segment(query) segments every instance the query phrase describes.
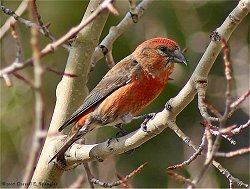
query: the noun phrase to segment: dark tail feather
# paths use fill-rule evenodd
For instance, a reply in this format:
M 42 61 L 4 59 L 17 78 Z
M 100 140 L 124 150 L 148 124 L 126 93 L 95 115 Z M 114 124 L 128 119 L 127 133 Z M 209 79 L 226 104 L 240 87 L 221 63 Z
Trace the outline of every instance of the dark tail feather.
M 78 136 L 77 138 L 78 132 L 76 132 L 76 133 L 69 137 L 60 148 L 58 152 L 54 155 L 48 163 L 48 164 L 56 158 L 57 158 L 57 161 L 61 159 L 62 158 L 64 154 L 71 145 L 77 140 L 78 140 Z

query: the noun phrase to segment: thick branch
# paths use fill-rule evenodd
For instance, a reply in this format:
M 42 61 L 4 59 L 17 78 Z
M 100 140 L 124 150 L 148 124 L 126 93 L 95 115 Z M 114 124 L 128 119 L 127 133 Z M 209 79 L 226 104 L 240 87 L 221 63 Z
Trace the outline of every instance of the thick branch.
M 116 26 L 111 27 L 109 33 L 103 40 L 95 49 L 95 51 L 91 60 L 92 67 L 94 67 L 97 62 L 101 59 L 110 51 L 111 51 L 113 44 L 120 35 L 121 35 L 133 25 L 136 23 L 133 20 L 133 15 L 136 15 L 138 20 L 141 16 L 142 16 L 144 12 L 153 1 L 151 0 L 142 0 L 142 1 L 137 7 L 133 9 L 133 14 L 132 16 L 131 12 L 128 12 L 121 22 Z
M 249 12 L 250 6 L 250 1 L 242 0 L 226 19 L 224 22 L 216 31 L 217 38 L 213 38 L 201 59 L 193 74 L 182 90 L 181 90 L 177 96 L 169 101 L 172 107 L 171 111 L 165 110 L 165 109 L 157 114 L 154 119 L 149 121 L 147 125 L 148 130 L 152 132 L 146 133 L 140 129 L 129 134 L 123 137 L 119 138 L 119 142 L 115 141 L 111 142 L 110 146 L 107 145 L 107 141 L 99 144 L 89 145 L 84 145 L 74 144 L 70 150 L 66 152 L 66 160 L 67 164 L 72 164 L 78 162 L 86 162 L 91 161 L 95 159 L 99 160 L 103 160 L 107 157 L 111 155 L 116 155 L 137 147 L 149 140 L 161 132 L 167 127 L 167 123 L 174 122 L 177 116 L 194 98 L 197 92 L 195 83 L 203 80 L 207 80 L 207 77 L 210 70 L 221 49 L 221 41 L 216 40 L 219 35 L 219 39 L 223 38 L 226 40 L 228 40 L 232 33 L 239 24 Z M 52 141 L 54 142 L 58 144 L 58 141 Z M 50 154 L 51 156 L 54 154 Z
M 88 90 L 85 84 L 87 80 L 90 67 L 90 59 L 97 44 L 106 21 L 108 17 L 109 12 L 105 11 L 97 17 L 93 18 L 92 10 L 100 9 L 100 0 L 90 1 L 90 2 L 80 25 L 82 30 L 78 34 L 72 46 L 67 63 L 65 70 L 65 72 L 75 74 L 79 76 L 73 79 L 66 76 L 63 77 L 58 86 L 56 92 L 57 100 L 53 115 L 50 126 L 49 133 L 53 133 L 57 130 L 69 113 L 72 113 L 72 110 L 75 109 L 80 102 L 87 94 Z M 33 182 L 39 182 L 48 183 L 52 186 L 56 186 L 63 172 L 64 171 L 53 164 L 48 164 L 49 159 L 50 157 L 48 156 L 51 144 L 50 140 L 53 138 L 48 136 L 45 142 L 44 147 L 42 152 L 36 169 L 34 175 L 32 179 Z M 57 46 L 63 43 L 63 40 L 60 40 L 52 45 L 48 45 L 47 48 L 49 49 L 53 46 Z M 70 31 L 75 31 L 79 29 L 79 27 L 73 29 Z M 69 37 L 69 32 L 65 38 Z M 42 52 L 46 52 L 45 48 Z M 92 22 L 90 24 L 90 17 Z M 86 27 L 82 27 L 84 24 Z

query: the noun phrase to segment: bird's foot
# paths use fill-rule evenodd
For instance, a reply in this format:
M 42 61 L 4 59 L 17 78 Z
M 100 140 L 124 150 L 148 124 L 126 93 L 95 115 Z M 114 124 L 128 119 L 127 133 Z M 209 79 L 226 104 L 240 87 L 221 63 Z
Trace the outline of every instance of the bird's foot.
M 65 158 L 62 158 L 56 161 L 53 161 L 54 164 L 56 164 L 54 165 L 60 169 L 64 170 L 62 171 L 67 171 L 71 170 L 75 168 L 82 163 L 76 163 L 69 165 L 66 164 Z
M 119 129 L 120 129 L 120 131 L 116 133 L 115 139 L 116 139 L 117 142 L 119 142 L 119 138 L 124 136 L 128 134 L 130 132 L 128 132 L 121 127 L 121 125 L 119 125 L 115 126 Z M 107 141 L 108 145 L 108 147 L 111 143 L 112 139 L 113 139 L 115 138 L 113 138 L 108 139 L 108 143 Z
M 148 121 L 154 118 L 156 114 L 157 113 L 151 113 L 144 115 L 144 117 L 145 119 L 141 125 L 140 125 L 142 130 L 145 132 L 149 133 L 151 132 L 147 130 L 147 125 Z
M 165 107 L 165 109 L 171 111 L 173 109 L 172 102 L 171 104 L 172 99 L 170 99 L 170 100 L 166 102 Z

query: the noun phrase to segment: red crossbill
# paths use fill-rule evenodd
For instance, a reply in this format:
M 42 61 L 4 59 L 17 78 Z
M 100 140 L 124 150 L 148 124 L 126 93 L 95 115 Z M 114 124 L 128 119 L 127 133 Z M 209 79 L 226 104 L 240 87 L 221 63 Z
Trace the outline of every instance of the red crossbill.
M 74 123 L 63 145 L 56 154 L 50 161 L 51 161 L 55 158 L 60 159 L 68 148 L 77 140 L 84 136 L 87 133 L 96 128 L 108 125 L 109 126 L 115 126 L 128 123 L 156 98 L 167 84 L 170 75 L 174 69 L 174 63 L 182 63 L 187 64 L 187 61 L 176 42 L 170 39 L 164 38 L 154 38 L 144 42 L 137 47 L 134 52 L 119 62 L 110 70 L 108 72 L 94 89 L 90 93 L 86 98 L 83 103 L 62 125 L 59 129 L 60 132 L 66 127 L 73 123 Z

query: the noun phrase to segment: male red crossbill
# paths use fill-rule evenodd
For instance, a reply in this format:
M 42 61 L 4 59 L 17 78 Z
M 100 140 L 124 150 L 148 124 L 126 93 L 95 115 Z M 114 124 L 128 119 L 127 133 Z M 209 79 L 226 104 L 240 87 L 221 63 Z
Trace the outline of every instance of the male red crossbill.
M 174 69 L 174 63 L 182 63 L 187 64 L 187 60 L 181 52 L 179 46 L 175 41 L 165 38 L 154 38 L 144 42 L 137 47 L 133 53 L 122 60 L 118 63 L 108 72 L 94 89 L 90 93 L 86 98 L 83 103 L 62 125 L 59 129 L 60 132 L 66 127 L 73 123 L 74 123 L 63 145 L 54 157 L 49 161 L 51 161 L 55 158 L 60 159 L 68 148 L 76 141 L 95 128 L 105 126 L 117 126 L 121 124 L 125 124 L 131 122 L 136 115 L 137 115 L 159 95 L 167 83 L 170 75 Z

